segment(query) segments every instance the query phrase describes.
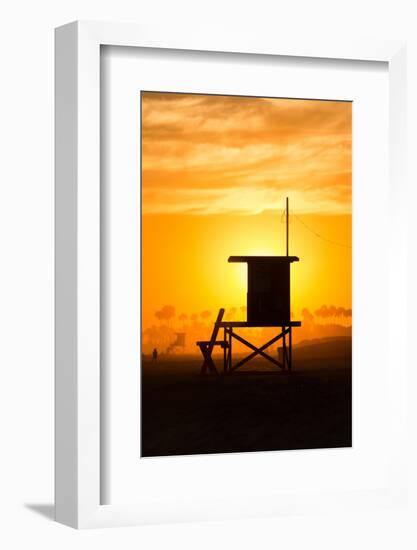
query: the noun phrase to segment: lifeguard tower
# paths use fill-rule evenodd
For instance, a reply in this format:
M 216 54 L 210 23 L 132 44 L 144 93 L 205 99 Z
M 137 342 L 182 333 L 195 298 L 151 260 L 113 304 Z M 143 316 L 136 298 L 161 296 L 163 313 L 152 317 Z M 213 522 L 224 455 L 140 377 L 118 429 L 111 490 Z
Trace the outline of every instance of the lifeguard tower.
M 169 345 L 166 350 L 167 355 L 168 354 L 176 351 L 181 348 L 182 353 L 184 353 L 185 345 L 185 341 L 186 333 L 184 332 L 178 332 L 180 333 L 175 333 L 176 339 L 172 342 Z
M 291 321 L 290 296 L 290 270 L 292 262 L 298 262 L 299 258 L 288 254 L 289 237 L 288 232 L 288 197 L 286 203 L 286 256 L 230 256 L 228 262 L 247 262 L 247 321 L 228 321 L 223 319 L 224 309 L 220 309 L 214 325 L 213 332 L 210 340 L 197 342 L 204 358 L 201 370 L 202 374 L 210 373 L 219 374 L 212 357 L 212 352 L 217 345 L 223 349 L 223 374 L 230 374 L 257 356 L 262 356 L 283 371 L 292 372 L 292 328 L 301 326 L 301 321 Z M 260 347 L 254 345 L 237 333 L 237 329 L 248 327 L 270 327 L 278 329 L 276 335 Z M 233 338 L 253 351 L 250 354 L 234 363 L 232 350 Z M 282 353 L 279 358 L 269 355 L 265 350 L 282 339 Z M 219 330 L 223 330 L 223 339 L 218 339 Z

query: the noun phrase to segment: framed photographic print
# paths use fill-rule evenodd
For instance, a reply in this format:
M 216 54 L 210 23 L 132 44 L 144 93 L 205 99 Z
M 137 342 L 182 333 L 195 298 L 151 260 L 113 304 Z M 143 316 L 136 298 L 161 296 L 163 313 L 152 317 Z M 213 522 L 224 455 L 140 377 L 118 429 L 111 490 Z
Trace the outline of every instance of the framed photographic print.
M 351 447 L 351 346 L 351 138 L 352 102 L 344 101 L 251 97 L 141 91 L 142 225 L 142 316 L 142 378 L 142 457 L 211 453 L 343 447 Z M 291 265 L 301 259 L 309 269 Z M 206 380 L 208 375 L 218 378 L 216 382 Z M 225 260 L 238 266 L 229 267 Z
M 257 516 L 322 509 L 395 505 L 404 499 L 406 480 L 401 472 L 405 427 L 402 400 L 406 362 L 401 326 L 394 320 L 405 317 L 405 260 L 395 247 L 402 233 L 404 120 L 403 85 L 405 76 L 403 44 L 386 42 L 305 43 L 219 32 L 215 38 L 206 30 L 193 34 L 106 23 L 73 23 L 56 30 L 56 519 L 76 527 Z M 395 253 L 395 270 L 388 258 Z

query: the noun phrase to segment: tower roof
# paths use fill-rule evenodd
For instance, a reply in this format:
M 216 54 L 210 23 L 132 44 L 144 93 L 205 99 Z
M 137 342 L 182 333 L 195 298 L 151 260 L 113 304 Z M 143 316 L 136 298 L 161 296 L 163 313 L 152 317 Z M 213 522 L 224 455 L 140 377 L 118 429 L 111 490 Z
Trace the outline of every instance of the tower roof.
M 231 256 L 227 259 L 229 263 L 245 262 L 248 263 L 264 262 L 269 263 L 289 263 L 299 261 L 299 258 L 295 256 Z

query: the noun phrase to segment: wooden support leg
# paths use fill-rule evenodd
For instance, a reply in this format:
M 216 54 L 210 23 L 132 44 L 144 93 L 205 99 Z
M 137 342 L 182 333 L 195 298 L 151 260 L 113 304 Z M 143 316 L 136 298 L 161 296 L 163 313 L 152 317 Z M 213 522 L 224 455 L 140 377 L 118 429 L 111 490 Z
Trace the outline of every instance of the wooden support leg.
M 292 369 L 292 328 L 290 325 L 289 330 L 289 352 L 288 369 L 290 373 Z
M 208 345 L 199 345 L 200 349 L 203 355 L 204 359 L 201 369 L 201 375 L 205 375 L 208 371 L 217 375 L 219 374 L 214 363 L 212 356 L 212 351 Z
M 223 348 L 223 368 L 225 374 L 227 371 L 227 335 L 226 326 L 224 329 L 224 342 L 225 344 Z
M 288 365 L 287 355 L 286 336 L 285 327 L 282 327 L 283 337 L 282 336 L 283 341 L 282 348 L 283 354 L 282 361 L 283 363 L 283 367 L 284 371 L 287 367 Z
M 232 332 L 233 332 L 231 328 L 229 328 L 229 333 L 228 352 L 228 372 L 231 372 L 232 368 Z

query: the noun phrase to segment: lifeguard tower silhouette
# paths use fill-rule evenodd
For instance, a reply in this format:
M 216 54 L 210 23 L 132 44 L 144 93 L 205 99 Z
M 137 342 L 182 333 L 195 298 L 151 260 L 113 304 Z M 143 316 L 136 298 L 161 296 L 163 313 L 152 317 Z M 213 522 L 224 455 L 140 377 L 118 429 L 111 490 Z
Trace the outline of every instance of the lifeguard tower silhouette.
M 184 354 L 186 333 L 184 332 L 177 332 L 179 333 L 175 333 L 176 339 L 172 342 L 169 345 L 166 350 L 166 353 L 171 353 L 177 351 L 180 347 L 182 351 Z
M 246 262 L 248 267 L 247 306 L 247 321 L 229 321 L 223 320 L 225 308 L 220 308 L 210 340 L 197 342 L 204 358 L 200 374 L 220 374 L 213 360 L 212 354 L 215 347 L 220 346 L 223 350 L 223 374 L 230 374 L 257 356 L 262 356 L 283 371 L 290 373 L 292 369 L 292 327 L 301 327 L 301 321 L 291 321 L 290 296 L 290 269 L 291 263 L 299 261 L 298 257 L 289 255 L 288 251 L 289 247 L 288 219 L 289 205 L 287 197 L 286 202 L 286 256 L 230 256 L 228 262 Z M 244 327 L 273 327 L 277 329 L 277 334 L 259 348 L 254 345 L 237 333 L 236 329 Z M 233 338 L 253 351 L 244 358 L 233 364 L 232 344 Z M 265 350 L 282 339 L 282 354 L 278 359 L 268 354 Z M 223 328 L 223 339 L 218 339 L 219 331 Z

